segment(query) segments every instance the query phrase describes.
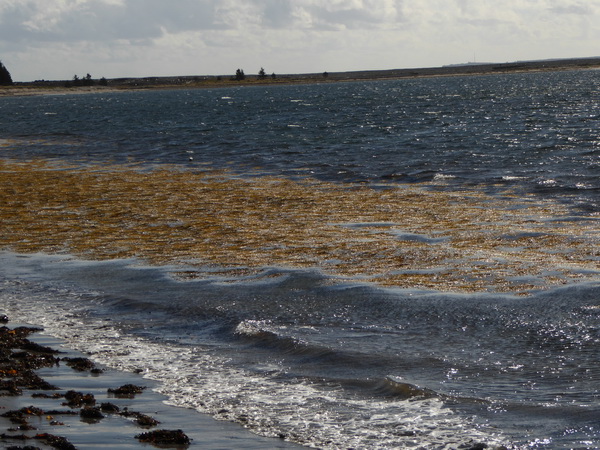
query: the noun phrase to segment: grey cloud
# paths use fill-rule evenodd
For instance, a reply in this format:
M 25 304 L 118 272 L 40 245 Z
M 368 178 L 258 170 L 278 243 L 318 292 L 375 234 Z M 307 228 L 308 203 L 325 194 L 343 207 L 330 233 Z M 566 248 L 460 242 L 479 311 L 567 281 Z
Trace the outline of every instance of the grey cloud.
M 19 41 L 26 38 L 29 33 L 29 31 L 23 27 L 23 23 L 29 19 L 31 11 L 26 7 L 19 7 L 15 6 L 11 8 L 6 8 L 1 12 L 0 19 L 0 40 L 7 42 Z
M 318 19 L 321 25 L 329 26 L 342 25 L 351 28 L 360 28 L 371 25 L 380 21 L 361 9 L 353 8 L 332 11 L 319 7 L 314 7 L 311 12 Z
M 95 0 L 74 4 L 57 12 L 44 23 L 38 18 L 38 27 L 32 26 L 29 22 L 40 13 L 51 15 L 53 10 L 50 6 L 62 5 L 51 0 L 47 2 L 15 2 L 0 8 L 0 39 L 6 42 L 70 42 L 120 40 L 143 41 L 159 37 L 166 31 L 173 34 L 188 31 L 235 29 L 245 25 L 257 25 L 266 29 L 283 29 L 298 26 L 298 10 L 310 18 L 310 27 L 316 29 L 336 29 L 343 27 L 353 29 L 372 28 L 385 21 L 398 19 L 398 17 L 386 17 L 387 6 L 396 14 L 401 10 L 402 0 L 367 0 L 355 4 L 346 2 L 331 3 L 324 0 L 180 0 L 173 2 L 162 0 L 125 0 L 122 5 Z
M 553 7 L 549 9 L 552 13 L 559 14 L 588 15 L 593 14 L 593 10 L 587 5 L 579 3 L 577 4 L 573 4 Z
M 394 1 L 365 1 L 361 8 L 346 8 L 338 10 L 330 14 L 326 14 L 325 17 L 332 22 L 336 21 L 350 28 L 362 28 L 369 29 L 379 27 L 384 24 L 395 24 L 405 22 L 407 18 L 403 14 L 403 0 L 396 0 Z
M 291 0 L 265 0 L 267 1 L 254 0 L 256 5 L 262 8 L 262 21 L 264 25 L 270 28 L 283 28 L 293 23 L 293 6 Z
M 15 4 L 0 11 L 0 39 L 7 41 L 99 41 L 109 39 L 121 39 L 130 40 L 155 38 L 163 34 L 163 30 L 178 32 L 199 29 L 217 29 L 223 26 L 218 24 L 215 15 L 217 0 L 179 0 L 175 3 L 162 0 L 127 0 L 124 5 L 109 4 L 101 2 L 89 2 L 82 4 L 79 8 L 64 12 L 57 17 L 55 25 L 36 29 L 26 24 L 36 13 L 29 4 Z
M 219 0 L 177 0 L 177 2 L 169 2 L 162 0 L 128 0 L 126 4 L 126 16 L 136 23 L 142 22 L 151 23 L 158 27 L 163 27 L 172 32 L 177 32 L 193 30 L 210 29 L 221 28 L 216 12 L 219 4 Z

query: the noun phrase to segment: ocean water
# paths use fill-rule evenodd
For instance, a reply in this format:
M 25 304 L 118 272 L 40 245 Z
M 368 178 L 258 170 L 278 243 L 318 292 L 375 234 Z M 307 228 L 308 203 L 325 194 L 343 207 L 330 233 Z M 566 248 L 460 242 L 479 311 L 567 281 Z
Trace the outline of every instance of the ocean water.
M 577 71 L 293 86 L 127 92 L 0 99 L 0 184 L 5 193 L 0 261 L 0 308 L 16 319 L 37 324 L 105 365 L 140 372 L 157 381 L 172 403 L 241 423 L 256 433 L 321 448 L 470 448 L 480 443 L 511 448 L 598 448 L 600 437 L 600 71 Z

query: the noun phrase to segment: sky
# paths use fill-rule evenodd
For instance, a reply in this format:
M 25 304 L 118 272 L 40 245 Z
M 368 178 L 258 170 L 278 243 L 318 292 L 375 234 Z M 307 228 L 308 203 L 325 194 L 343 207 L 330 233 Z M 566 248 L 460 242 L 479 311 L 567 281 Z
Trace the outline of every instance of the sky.
M 0 58 L 15 81 L 64 80 L 90 73 L 95 78 L 191 75 L 233 75 L 238 67 L 248 74 L 257 74 L 262 67 L 269 74 L 309 73 L 427 67 L 473 62 L 506 62 L 541 59 L 600 56 L 600 0 L 0 0 Z

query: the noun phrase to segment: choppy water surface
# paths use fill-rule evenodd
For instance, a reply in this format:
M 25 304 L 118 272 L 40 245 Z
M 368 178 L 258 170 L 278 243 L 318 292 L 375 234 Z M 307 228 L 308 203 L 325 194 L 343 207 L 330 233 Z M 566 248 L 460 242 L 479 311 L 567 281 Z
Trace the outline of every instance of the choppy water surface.
M 522 448 L 592 448 L 600 446 L 600 341 L 599 216 L 600 158 L 600 72 L 578 72 L 314 85 L 0 99 L 0 154 L 6 160 L 0 180 L 6 191 L 3 244 L 10 250 L 45 253 L 0 253 L 0 304 L 6 313 L 42 326 L 104 363 L 158 378 L 173 403 L 243 423 L 256 432 L 323 448 L 469 448 L 477 443 Z M 17 170 L 35 159 L 57 164 L 59 174 L 84 173 L 76 178 L 87 191 L 96 179 L 98 199 L 70 203 L 59 197 L 68 190 L 56 181 L 55 202 L 44 209 L 33 200 L 52 197 L 51 183 L 22 187 Z M 158 166 L 178 176 L 222 170 L 223 188 L 215 189 L 204 179 L 171 185 L 153 173 Z M 294 179 L 288 190 L 306 201 L 289 210 L 283 207 L 292 201 L 271 188 L 284 178 Z M 135 199 L 125 212 L 105 200 L 112 193 Z M 244 198 L 237 183 L 249 177 L 252 184 Z M 273 215 L 256 205 L 278 206 Z M 413 193 L 400 202 L 395 191 Z M 169 261 L 169 266 L 150 265 L 148 261 Z M 114 255 L 127 259 L 90 261 Z M 144 175 L 123 175 L 119 167 Z

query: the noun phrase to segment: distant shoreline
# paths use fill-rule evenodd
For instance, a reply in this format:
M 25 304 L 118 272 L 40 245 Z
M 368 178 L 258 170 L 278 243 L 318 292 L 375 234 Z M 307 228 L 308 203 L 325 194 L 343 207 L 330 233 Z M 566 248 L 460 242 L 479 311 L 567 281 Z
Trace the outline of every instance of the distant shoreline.
M 66 87 L 71 82 L 67 80 L 51 81 L 18 82 L 11 86 L 0 86 L 0 96 L 18 96 L 60 94 L 80 94 L 129 90 L 219 88 L 238 86 L 280 85 L 326 83 L 432 77 L 522 73 L 531 72 L 600 69 L 600 57 L 582 58 L 501 63 L 488 63 L 482 64 L 474 63 L 427 68 L 353 71 L 343 72 L 272 75 L 261 77 L 257 75 L 247 75 L 244 80 L 237 80 L 230 76 L 184 76 L 162 77 L 122 78 L 108 79 L 106 85 L 78 86 Z

